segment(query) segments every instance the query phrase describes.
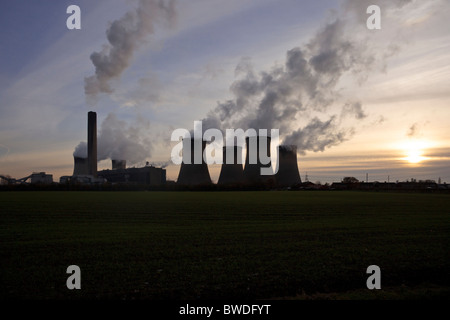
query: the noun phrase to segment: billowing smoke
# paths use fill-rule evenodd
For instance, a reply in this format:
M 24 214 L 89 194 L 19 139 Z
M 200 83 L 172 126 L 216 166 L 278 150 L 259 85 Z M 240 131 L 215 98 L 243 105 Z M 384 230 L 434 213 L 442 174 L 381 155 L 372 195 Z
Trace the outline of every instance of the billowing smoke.
M 176 17 L 175 6 L 175 0 L 139 0 L 138 6 L 135 10 L 127 12 L 123 17 L 118 20 L 113 21 L 106 32 L 108 42 L 100 52 L 95 52 L 91 54 L 90 58 L 95 68 L 95 75 L 85 78 L 85 93 L 88 98 L 92 98 L 101 93 L 109 93 L 113 92 L 110 81 L 120 77 L 124 70 L 128 67 L 135 52 L 145 41 L 148 35 L 153 34 L 157 23 L 173 24 Z
M 284 144 L 291 145 L 298 145 L 297 149 L 300 154 L 305 154 L 305 151 L 308 150 L 316 152 L 325 150 L 325 148 L 337 145 L 346 140 L 354 134 L 353 129 L 341 129 L 336 122 L 336 117 L 334 116 L 326 121 L 322 121 L 317 118 L 313 118 L 306 126 L 296 130 L 287 136 L 284 140 Z
M 168 160 L 166 161 L 158 161 L 149 163 L 150 165 L 164 169 L 168 166 L 172 164 L 173 164 L 172 160 Z
M 138 120 L 132 125 L 123 120 L 120 120 L 114 113 L 110 113 L 102 123 L 98 137 L 98 160 L 113 159 L 125 160 L 131 165 L 144 161 L 147 158 L 151 156 L 151 152 L 152 146 L 149 132 L 150 124 L 143 120 Z
M 112 81 L 119 78 L 130 64 L 137 49 L 146 42 L 148 37 L 154 33 L 157 25 L 162 25 L 172 27 L 176 19 L 176 0 L 138 0 L 136 8 L 128 12 L 119 19 L 112 22 L 106 31 L 108 43 L 104 46 L 100 52 L 93 52 L 90 57 L 95 69 L 95 74 L 85 78 L 85 92 L 88 102 L 92 103 L 98 93 L 113 93 Z M 151 147 L 150 135 L 148 131 L 150 125 L 140 118 L 131 125 L 120 119 L 111 112 L 103 122 L 98 134 L 98 160 L 112 159 L 125 160 L 131 165 L 141 162 L 150 157 Z M 86 142 L 81 142 L 74 151 L 74 156 L 87 157 L 87 146 Z M 157 92 L 153 92 L 150 96 L 147 91 L 145 98 L 157 99 Z M 146 85 L 150 83 L 146 80 L 141 80 L 147 82 L 139 84 Z M 155 79 L 151 84 L 157 83 Z
M 352 134 L 352 129 L 340 129 L 339 118 L 335 115 L 327 115 L 328 108 L 338 102 L 340 97 L 335 86 L 345 73 L 362 73 L 373 62 L 373 58 L 363 48 L 346 37 L 344 21 L 337 19 L 331 23 L 327 24 L 309 43 L 302 48 L 298 47 L 292 49 L 287 52 L 284 66 L 275 68 L 268 72 L 262 72 L 257 75 L 248 59 L 243 60 L 236 68 L 236 74 L 241 77 L 231 85 L 231 92 L 235 95 L 234 99 L 221 103 L 207 116 L 206 123 L 216 123 L 220 121 L 225 126 L 233 127 L 261 129 L 280 128 L 280 133 L 283 138 L 283 144 L 290 144 L 297 145 L 299 153 L 303 153 L 307 150 L 316 151 L 322 151 L 327 147 L 339 144 L 349 138 Z M 366 116 L 359 101 L 345 102 L 341 107 L 341 117 L 351 115 L 360 120 Z M 303 126 L 299 125 L 305 122 L 302 115 L 306 116 L 314 112 L 321 115 L 325 120 L 315 116 L 310 119 Z
M 88 154 L 87 149 L 87 143 L 83 141 L 76 146 L 76 147 L 73 153 L 73 156 L 76 157 L 83 158 L 87 158 Z
M 283 144 L 297 145 L 298 152 L 302 154 L 308 151 L 322 151 L 329 147 L 337 145 L 351 138 L 355 132 L 354 127 L 345 127 L 346 119 L 360 121 L 368 117 L 361 102 L 354 98 L 349 99 L 342 96 L 340 84 L 344 80 L 362 84 L 373 70 L 383 71 L 386 65 L 385 60 L 389 56 L 386 51 L 381 54 L 371 46 L 365 22 L 355 21 L 350 12 L 324 25 L 305 45 L 287 51 L 284 65 L 275 67 L 268 71 L 256 72 L 253 67 L 249 58 L 243 59 L 237 66 L 235 70 L 236 79 L 230 88 L 233 98 L 219 103 L 203 120 L 203 129 L 214 126 L 223 129 L 229 128 L 280 129 L 280 136 Z M 390 7 L 396 10 L 409 2 L 404 0 Z M 366 12 L 367 4 L 358 15 L 367 18 Z M 358 1 L 347 1 L 343 8 L 347 8 Z M 384 13 L 390 10 L 389 2 L 385 0 Z M 364 31 L 358 33 L 354 28 L 355 23 Z M 382 43 L 388 48 L 392 48 L 391 43 Z
M 110 113 L 104 120 L 98 133 L 97 144 L 97 148 L 98 152 L 97 157 L 98 161 L 109 159 L 126 160 L 129 165 L 141 163 L 151 156 L 152 147 L 149 130 L 151 125 L 143 120 L 137 120 L 134 124 L 130 125 L 125 121 L 118 118 L 114 113 Z M 87 142 L 80 142 L 72 154 L 76 157 L 87 158 Z
M 364 111 L 360 102 L 357 102 L 353 103 L 348 103 L 343 106 L 341 116 L 344 117 L 348 116 L 352 116 L 356 119 L 359 120 L 363 119 L 367 117 L 366 113 Z

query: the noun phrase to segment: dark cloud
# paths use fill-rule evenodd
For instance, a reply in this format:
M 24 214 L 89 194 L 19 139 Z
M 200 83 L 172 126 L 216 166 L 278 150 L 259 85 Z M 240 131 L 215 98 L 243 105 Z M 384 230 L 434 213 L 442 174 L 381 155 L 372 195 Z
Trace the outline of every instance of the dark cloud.
M 313 118 L 305 127 L 297 129 L 284 140 L 284 144 L 301 146 L 300 150 L 298 150 L 300 154 L 305 154 L 305 151 L 308 150 L 316 152 L 325 150 L 325 148 L 337 145 L 351 138 L 354 133 L 353 129 L 343 129 L 339 127 L 335 115 L 325 122 L 317 118 Z
M 408 137 L 414 137 L 418 135 L 419 131 L 419 127 L 418 123 L 415 123 L 409 127 L 407 134 Z
M 342 111 L 341 115 L 344 116 L 351 116 L 358 120 L 361 120 L 367 117 L 366 113 L 364 111 L 360 102 L 356 102 L 354 103 L 346 103 L 342 109 Z

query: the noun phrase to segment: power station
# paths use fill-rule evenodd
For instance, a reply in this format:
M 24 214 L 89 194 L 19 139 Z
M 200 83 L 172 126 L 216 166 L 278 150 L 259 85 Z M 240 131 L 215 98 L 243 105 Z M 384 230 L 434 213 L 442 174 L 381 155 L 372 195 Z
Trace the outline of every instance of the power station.
M 243 183 L 244 179 L 242 159 L 242 147 L 236 146 L 230 147 L 223 147 L 223 162 L 218 182 L 219 185 L 238 185 Z M 227 161 L 227 155 L 229 155 L 233 153 L 232 162 Z
M 203 156 L 206 145 L 206 141 L 202 140 L 197 140 L 193 138 L 184 138 L 183 141 L 183 159 L 181 164 L 177 182 L 178 185 L 194 186 L 197 185 L 208 185 L 212 183 L 209 172 L 208 167 L 205 161 Z M 201 151 L 201 154 L 198 154 L 197 157 L 201 156 L 201 160 L 199 159 L 195 159 L 195 152 Z M 196 146 L 201 146 L 201 150 L 196 150 L 195 146 Z M 199 162 L 201 163 L 194 163 Z
M 297 160 L 297 147 L 293 145 L 278 145 L 278 171 L 274 175 L 271 158 L 271 136 L 257 135 L 246 137 L 245 142 L 246 152 L 245 165 L 242 164 L 243 154 L 243 146 L 223 146 L 223 162 L 217 184 L 219 186 L 267 186 L 284 188 L 291 187 L 301 184 Z M 97 155 L 97 114 L 91 110 L 88 114 L 87 133 L 87 158 L 74 153 L 74 167 L 72 177 L 62 177 L 60 181 L 74 181 L 88 183 L 100 183 L 107 182 L 112 183 L 141 184 L 151 186 L 158 186 L 166 184 L 166 169 L 148 165 L 138 168 L 127 168 L 127 159 L 111 159 L 111 169 L 97 171 L 98 162 Z M 206 147 L 206 141 L 192 138 L 184 138 L 182 147 L 183 157 L 176 182 L 177 186 L 206 186 L 213 185 L 208 167 L 203 155 Z M 262 169 L 267 170 L 266 174 L 262 174 Z
M 250 137 L 246 137 L 246 147 L 247 149 L 245 165 L 243 173 L 244 177 L 244 183 L 248 185 L 265 184 L 274 179 L 272 174 L 266 175 L 261 175 L 261 169 L 264 168 L 269 170 L 269 172 L 273 173 L 272 168 L 271 169 L 272 164 L 270 159 L 271 153 L 271 136 L 252 136 Z M 261 157 L 267 157 L 269 162 L 265 164 L 261 161 Z M 264 153 L 260 150 L 263 143 L 265 146 L 266 152 Z
M 399 182 L 393 183 L 388 181 L 383 183 L 377 181 L 370 183 L 366 174 L 366 181 L 362 182 L 353 177 L 344 178 L 343 182 L 335 182 L 330 185 L 315 184 L 308 181 L 302 182 L 299 171 L 296 145 L 287 145 L 271 146 L 271 136 L 249 136 L 245 140 L 246 151 L 245 166 L 242 165 L 243 153 L 243 146 L 226 146 L 222 148 L 223 160 L 217 186 L 210 190 L 219 190 L 223 186 L 223 190 L 238 189 L 268 188 L 306 190 L 414 190 L 441 191 L 450 189 L 446 183 L 437 183 L 433 180 Z M 184 186 L 193 187 L 213 186 L 208 166 L 203 157 L 206 146 L 206 141 L 193 139 L 184 139 L 182 148 L 183 158 L 176 183 L 168 183 L 166 176 L 165 163 L 163 168 L 156 167 L 148 163 L 143 167 L 127 167 L 127 160 L 120 157 L 111 160 L 111 169 L 98 171 L 97 116 L 96 112 L 90 111 L 88 115 L 87 128 L 87 143 L 82 142 L 75 150 L 73 156 L 73 175 L 60 177 L 59 185 L 66 189 L 65 184 L 80 184 L 82 189 L 87 185 L 97 184 L 99 188 L 107 187 L 106 183 L 112 185 L 132 185 L 131 190 L 142 190 L 142 186 L 155 186 L 158 191 L 163 185 L 165 190 L 181 190 Z M 5 175 L 0 175 L 0 185 L 29 185 L 33 188 L 54 188 L 53 175 L 42 172 L 34 172 L 28 176 L 18 179 Z M 273 171 L 271 153 L 277 147 L 276 171 Z M 262 175 L 261 168 L 275 174 Z
M 120 183 L 133 184 L 138 184 L 152 186 L 158 186 L 166 184 L 166 170 L 152 166 L 126 168 L 126 160 L 122 159 L 111 159 L 112 169 L 98 171 L 98 163 L 97 152 L 98 148 L 97 141 L 97 116 L 96 112 L 88 111 L 87 136 L 87 158 L 74 154 L 74 166 L 73 175 L 70 177 L 67 176 L 61 177 L 60 182 L 97 183 L 104 183 L 106 182 L 120 184 Z
M 84 158 L 80 157 L 74 155 L 74 165 L 73 176 L 75 176 L 88 175 L 89 171 L 88 166 L 88 158 Z
M 301 180 L 298 168 L 297 157 L 297 146 L 293 145 L 280 145 L 278 149 L 278 171 L 275 175 L 276 184 L 280 187 L 290 187 L 295 186 L 301 184 Z
M 88 150 L 88 174 L 96 178 L 97 176 L 97 114 L 91 110 L 88 114 L 88 140 L 87 138 L 88 144 L 87 146 Z

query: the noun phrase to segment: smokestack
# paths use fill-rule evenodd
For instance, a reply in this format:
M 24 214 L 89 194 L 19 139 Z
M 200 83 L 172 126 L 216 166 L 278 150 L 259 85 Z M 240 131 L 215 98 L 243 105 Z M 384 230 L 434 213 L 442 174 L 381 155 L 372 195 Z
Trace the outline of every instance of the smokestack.
M 298 168 L 297 159 L 297 145 L 279 145 L 279 154 L 278 159 L 279 169 L 276 175 L 275 174 L 277 185 L 283 187 L 288 187 L 296 185 L 301 183 L 301 180 Z
M 223 162 L 218 182 L 219 185 L 226 185 L 239 184 L 243 182 L 244 177 L 243 173 L 242 156 L 242 147 L 235 146 L 231 147 L 223 147 Z M 230 152 L 234 152 L 233 163 L 227 163 L 226 158 L 227 153 L 232 153 Z
M 112 170 L 125 169 L 126 169 L 126 160 L 117 160 L 113 159 L 112 162 Z
M 88 174 L 97 177 L 97 116 L 96 112 L 90 111 L 88 114 L 88 170 Z
M 267 183 L 274 176 L 268 175 L 261 175 L 261 168 L 271 168 L 271 161 L 267 164 L 261 163 L 260 154 L 260 143 L 266 143 L 266 156 L 270 157 L 271 153 L 270 151 L 271 141 L 271 137 L 267 136 L 254 136 L 250 137 L 246 137 L 246 141 L 247 151 L 244 172 L 243 170 L 244 179 L 247 184 L 256 184 Z M 256 163 L 250 163 L 255 161 L 251 161 L 252 156 L 256 160 Z
M 194 151 L 195 139 L 191 138 L 189 139 L 183 139 L 183 159 L 177 181 L 177 184 L 184 185 L 204 185 L 212 183 L 206 162 L 204 160 L 203 155 L 206 145 L 206 141 L 201 141 L 202 148 L 201 149 L 201 164 L 194 164 Z M 184 163 L 186 149 L 188 151 L 190 147 L 190 163 Z
M 85 158 L 74 156 L 74 167 L 73 176 L 80 175 L 87 175 L 88 173 L 88 160 L 89 159 Z

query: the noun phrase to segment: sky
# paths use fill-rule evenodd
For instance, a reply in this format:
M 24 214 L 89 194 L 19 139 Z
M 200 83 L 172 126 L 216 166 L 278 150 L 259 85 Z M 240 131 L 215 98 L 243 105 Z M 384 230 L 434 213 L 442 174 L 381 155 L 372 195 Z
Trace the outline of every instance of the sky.
M 111 168 L 111 158 L 125 157 L 129 166 L 143 166 L 146 162 L 165 166 L 168 180 L 176 180 L 180 166 L 170 163 L 170 153 L 176 142 L 171 141 L 171 133 L 178 128 L 193 129 L 194 121 L 202 120 L 206 128 L 280 129 L 281 143 L 297 145 L 300 176 L 314 182 L 337 182 L 349 175 L 363 181 L 398 181 L 430 179 L 450 183 L 450 34 L 447 21 L 450 14 L 450 3 L 445 0 L 424 1 L 346 0 L 303 1 L 299 0 L 82 0 L 60 1 L 4 0 L 0 6 L 0 174 L 19 178 L 41 171 L 53 174 L 54 180 L 73 173 L 73 154 L 78 146 L 81 150 L 87 138 L 87 111 L 97 111 L 99 144 L 99 169 Z M 81 8 L 81 29 L 68 29 L 66 23 L 70 15 L 65 11 L 70 4 Z M 369 4 L 380 7 L 380 29 L 369 29 L 367 25 Z M 221 165 L 209 165 L 212 179 L 217 181 Z

